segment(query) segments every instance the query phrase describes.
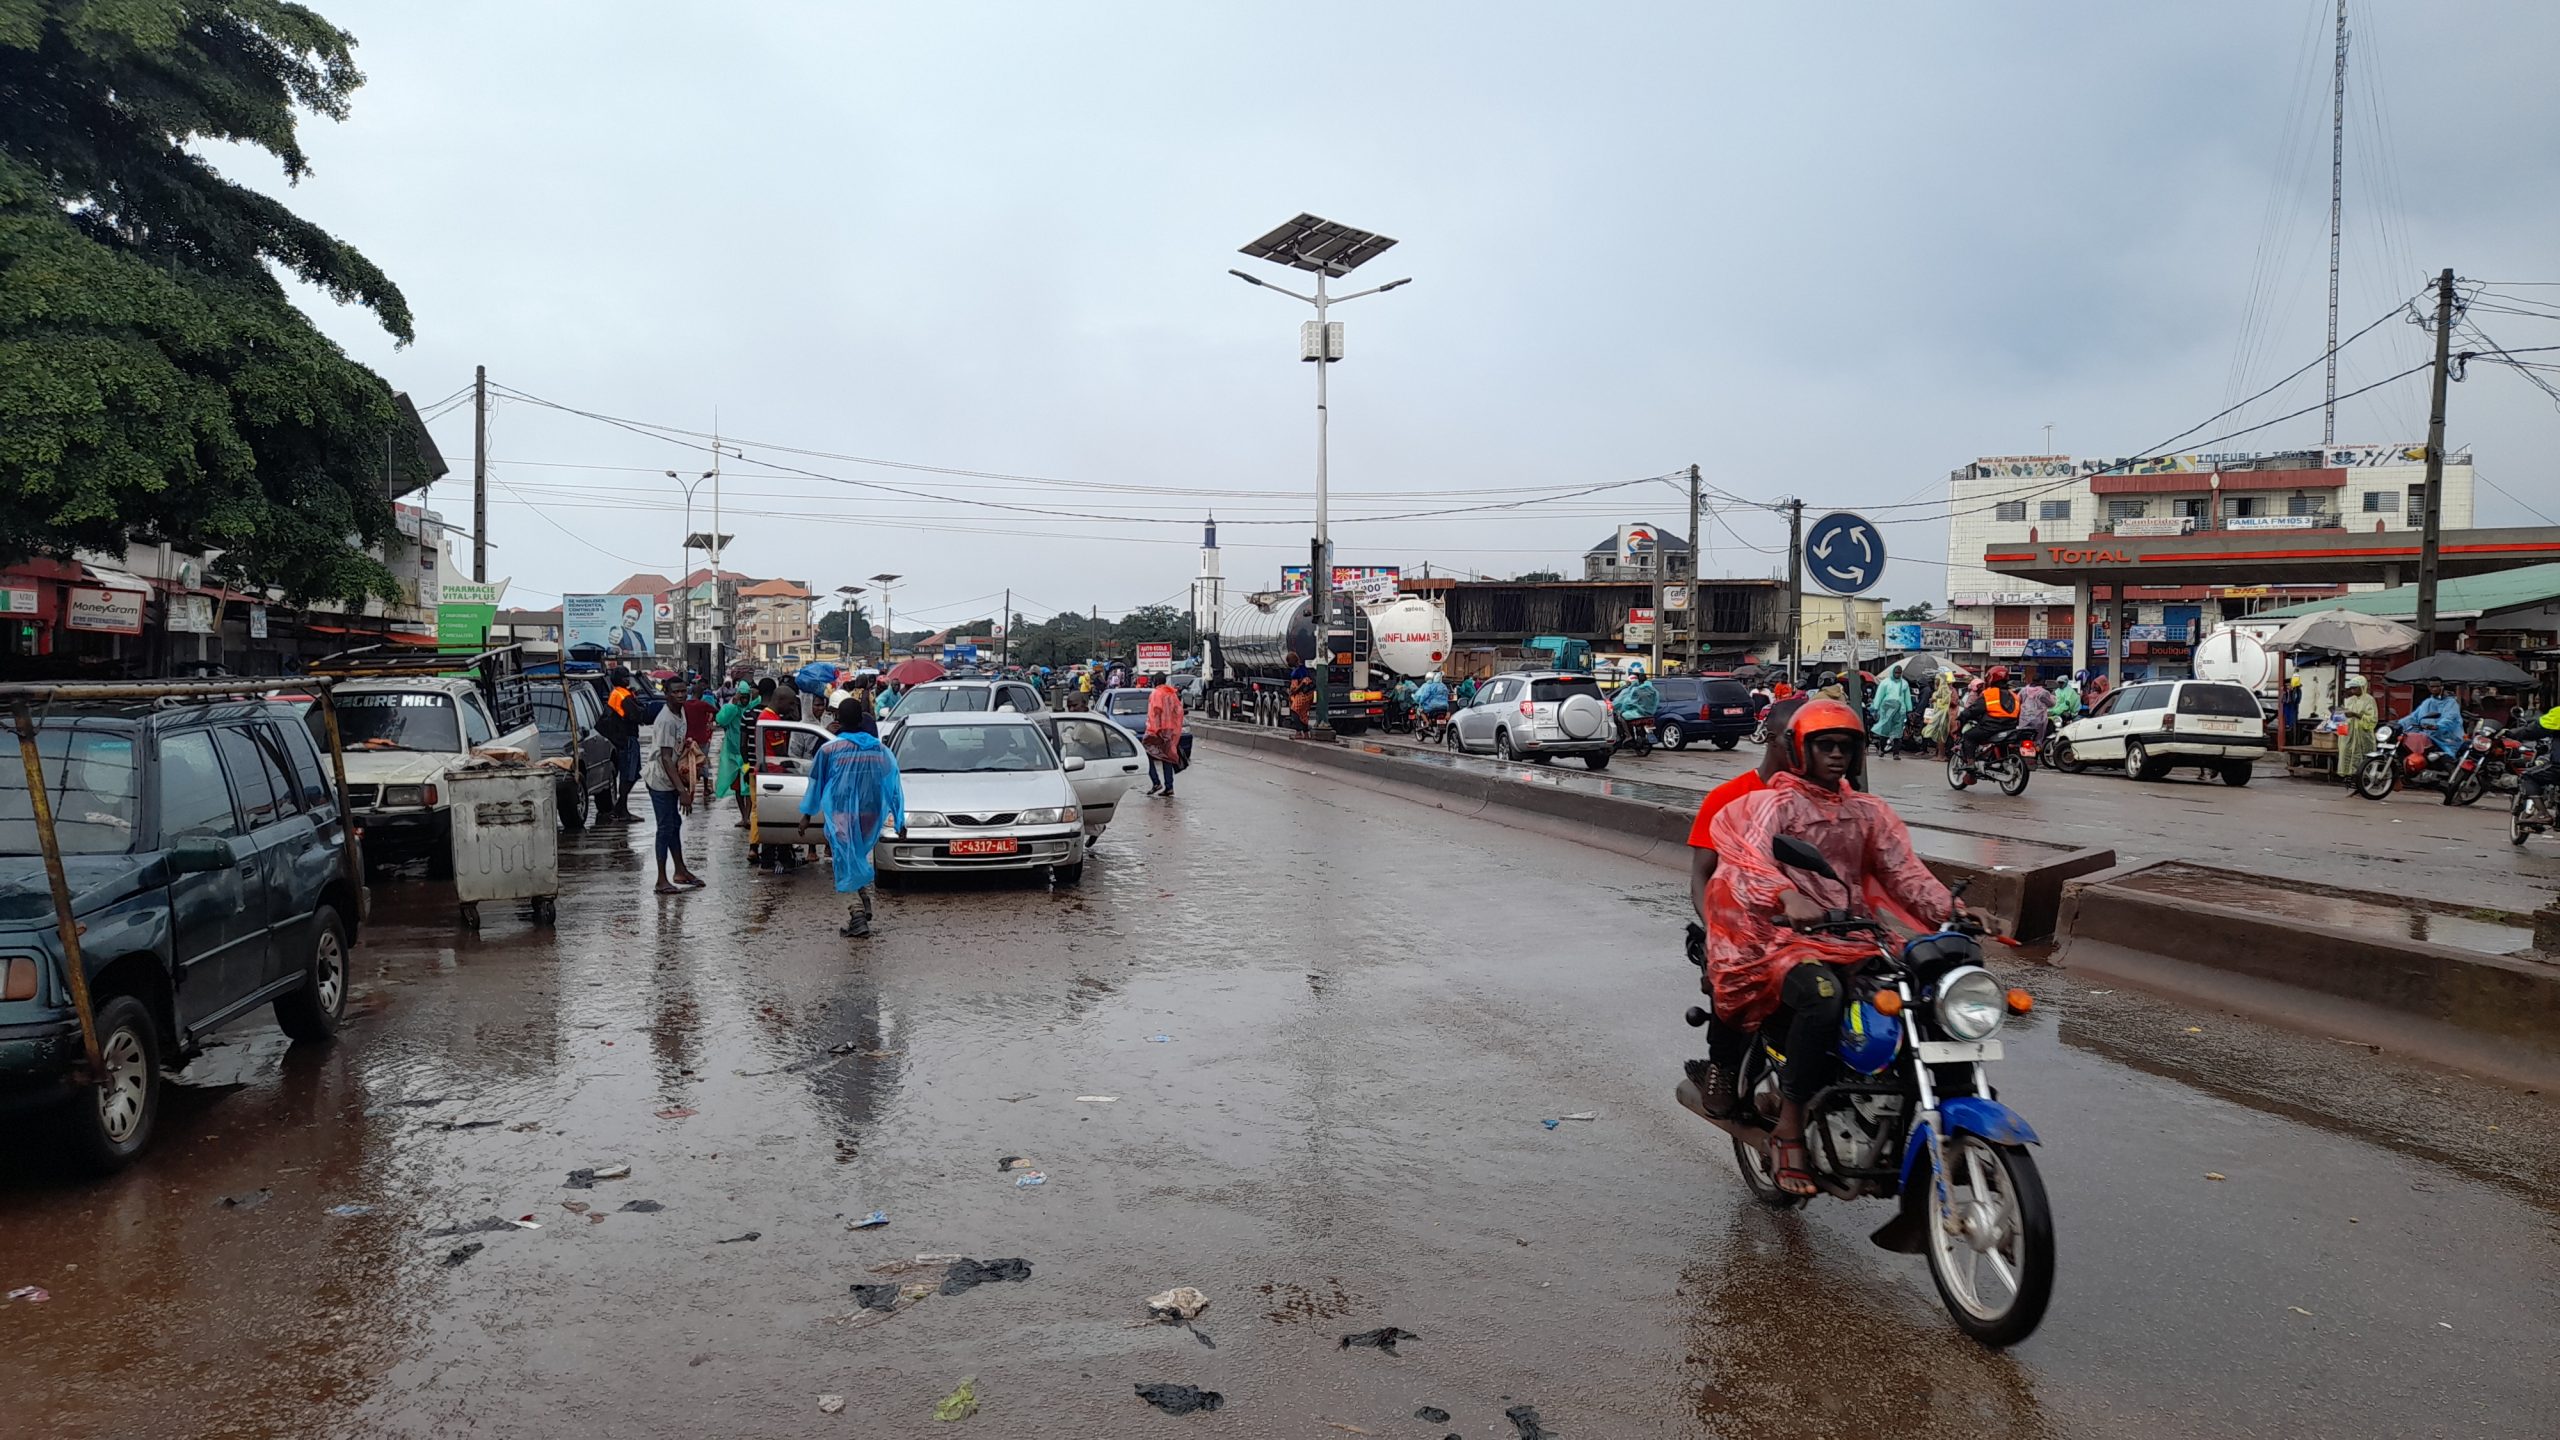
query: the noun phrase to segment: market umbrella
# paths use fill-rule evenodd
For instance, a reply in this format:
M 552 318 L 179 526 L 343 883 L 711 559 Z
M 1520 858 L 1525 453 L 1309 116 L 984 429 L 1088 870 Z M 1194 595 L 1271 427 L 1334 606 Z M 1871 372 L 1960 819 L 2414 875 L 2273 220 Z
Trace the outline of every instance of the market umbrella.
M 885 682 L 905 687 L 928 683 L 942 677 L 945 672 L 944 667 L 935 661 L 921 657 L 914 657 L 900 662 L 881 676 Z
M 2493 657 L 2466 652 L 2440 652 L 2389 672 L 2386 678 L 2394 683 L 2439 682 L 2455 685 L 2527 686 L 2533 683 L 2533 677 L 2521 668 Z
M 1963 666 L 1941 654 L 1930 652 L 1922 652 L 1911 655 L 1900 662 L 1901 670 L 1906 680 L 1915 684 L 1926 682 L 1933 683 L 1938 672 L 1942 670 L 1953 671 L 1961 680 L 1970 674 Z
M 2315 651 L 2355 655 L 2387 654 L 2416 648 L 2420 638 L 2417 630 L 2392 620 L 2344 609 L 2311 612 L 2288 621 L 2264 640 L 2265 649 L 2282 652 Z

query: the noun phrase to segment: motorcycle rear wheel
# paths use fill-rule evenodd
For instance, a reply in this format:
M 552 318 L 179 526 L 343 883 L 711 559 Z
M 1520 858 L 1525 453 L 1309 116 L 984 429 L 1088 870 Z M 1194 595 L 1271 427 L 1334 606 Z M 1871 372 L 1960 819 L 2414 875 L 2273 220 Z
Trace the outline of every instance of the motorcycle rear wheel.
M 2006 760 L 2006 767 L 1999 778 L 1998 785 L 2003 794 L 2014 797 L 2022 793 L 2027 788 L 2032 770 L 2027 762 L 2013 754 Z
M 1986 1347 L 2003 1348 L 2028 1338 L 2040 1323 L 2051 1298 L 2055 1248 L 2051 1211 L 2037 1167 L 2025 1147 L 2000 1145 L 1968 1133 L 1946 1137 L 1949 1206 L 1960 1228 L 1952 1234 L 1936 1205 L 1937 1188 L 1926 1164 L 1914 1167 L 1912 1185 L 1927 1185 L 1927 1251 L 1932 1277 L 1945 1308 L 1961 1329 Z

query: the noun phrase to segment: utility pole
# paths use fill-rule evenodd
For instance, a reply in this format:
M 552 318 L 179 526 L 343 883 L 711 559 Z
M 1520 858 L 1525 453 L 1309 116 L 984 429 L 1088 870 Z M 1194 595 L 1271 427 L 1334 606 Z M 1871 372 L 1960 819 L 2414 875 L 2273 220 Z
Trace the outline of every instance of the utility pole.
M 2337 386 L 2338 314 L 2339 307 L 2343 169 L 2344 101 L 2349 56 L 2348 0 L 2337 0 L 2333 97 L 2333 139 L 2328 290 L 2328 343 L 2323 435 L 2324 447 L 2335 443 L 2335 411 Z
M 1689 468 L 1689 512 L 1688 543 L 1691 560 L 1688 596 L 1689 604 L 1685 614 L 1689 646 L 1687 669 L 1693 675 L 1699 673 L 1702 665 L 1701 626 L 1704 609 L 1702 588 L 1700 519 L 1701 515 L 1701 475 L 1699 466 L 1694 463 Z
M 1657 531 L 1650 559 L 1652 582 L 1651 596 L 1653 620 L 1650 637 L 1648 676 L 1658 676 L 1661 670 L 1662 640 L 1665 618 L 1662 607 L 1664 596 L 1664 571 L 1667 560 L 1667 548 Z
M 1002 630 L 1000 636 L 1000 669 L 1009 667 L 1010 639 L 1013 626 L 1013 613 L 1011 609 L 1009 586 L 1005 591 L 1004 608 L 1002 615 Z
M 487 537 L 487 471 L 486 440 L 487 394 L 485 365 L 475 366 L 474 397 L 473 471 L 473 578 L 475 582 L 485 582 Z
M 2437 284 L 2436 351 L 2431 388 L 2431 404 L 2426 448 L 2421 547 L 2417 586 L 2416 627 L 2419 632 L 2418 655 L 2422 658 L 2435 654 L 2438 585 L 2440 577 L 2441 512 L 2451 331 L 2454 315 L 2454 271 L 2448 267 L 2441 271 Z
M 1787 658 L 1789 684 L 1799 684 L 1802 613 L 1803 500 L 1792 497 L 1787 503 L 1790 527 L 1788 562 Z

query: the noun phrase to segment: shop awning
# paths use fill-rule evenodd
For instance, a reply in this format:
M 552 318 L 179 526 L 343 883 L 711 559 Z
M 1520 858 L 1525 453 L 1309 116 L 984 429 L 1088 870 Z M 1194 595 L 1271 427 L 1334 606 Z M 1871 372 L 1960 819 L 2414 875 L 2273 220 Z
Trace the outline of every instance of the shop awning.
M 106 589 L 130 591 L 149 594 L 154 588 L 150 582 L 121 569 L 85 563 L 81 567 L 85 584 Z

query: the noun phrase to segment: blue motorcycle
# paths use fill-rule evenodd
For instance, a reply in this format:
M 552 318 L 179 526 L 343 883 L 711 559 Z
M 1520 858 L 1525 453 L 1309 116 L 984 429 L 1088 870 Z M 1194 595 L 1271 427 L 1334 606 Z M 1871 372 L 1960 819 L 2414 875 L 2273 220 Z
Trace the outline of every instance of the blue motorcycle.
M 1964 917 L 1894 948 L 1892 932 L 1870 917 L 1833 909 L 1821 920 L 1794 927 L 1806 933 L 1873 938 L 1877 953 L 1854 970 L 1837 1048 L 1838 1076 L 1805 1106 L 1805 1139 L 1816 1186 L 1836 1199 L 1897 1199 L 1900 1212 L 1870 1237 L 1877 1246 L 1900 1253 L 1925 1253 L 1942 1302 L 1959 1327 L 1986 1346 L 2014 1345 L 2036 1329 L 2051 1298 L 2055 1252 L 2051 1209 L 2028 1146 L 2039 1139 L 2025 1121 L 1996 1098 L 1984 1068 L 2003 1056 L 1998 1033 L 2008 1016 L 2032 1007 L 2024 991 L 2005 991 L 1982 963 L 1978 926 Z M 1784 1035 L 1765 1029 L 1750 1045 L 1735 1089 L 1742 1103 L 1731 1117 L 1711 1114 L 1695 1081 L 1684 1078 L 1676 1092 L 1680 1104 L 1730 1134 L 1742 1176 L 1755 1198 L 1774 1209 L 1794 1208 L 1812 1199 L 1779 1189 L 1768 1141 L 1782 1101 L 1777 1077 Z M 1793 837 L 1779 837 L 1771 848 L 1781 865 L 1839 883 L 1820 852 Z M 1703 1026 L 1708 1011 L 1692 1006 L 1687 1021 Z

